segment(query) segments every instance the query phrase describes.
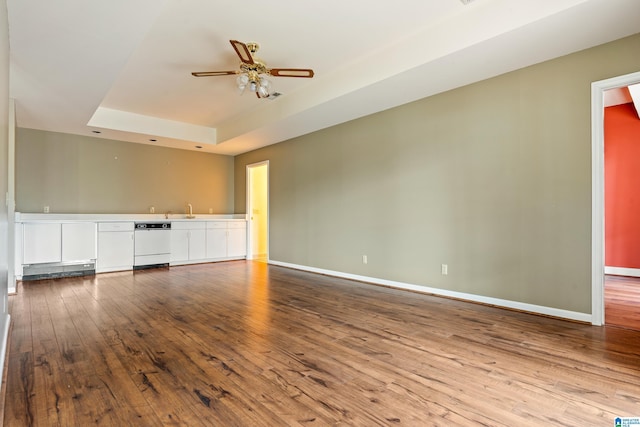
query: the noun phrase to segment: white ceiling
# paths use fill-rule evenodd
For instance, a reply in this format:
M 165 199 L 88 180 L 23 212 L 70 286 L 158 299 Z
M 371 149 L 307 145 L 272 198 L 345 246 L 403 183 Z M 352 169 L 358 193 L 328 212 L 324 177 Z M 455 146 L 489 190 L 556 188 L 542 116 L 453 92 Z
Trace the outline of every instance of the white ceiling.
M 312 2 L 293 0 L 263 1 L 201 0 L 8 0 L 10 47 L 10 96 L 16 100 L 17 126 L 193 150 L 234 155 L 343 122 L 539 62 L 640 32 L 640 0 L 476 0 L 465 6 L 460 0 L 327 0 Z M 284 94 L 275 100 L 259 99 L 249 92 L 239 96 L 233 76 L 195 78 L 191 71 L 235 70 L 239 62 L 228 40 L 257 41 L 261 47 L 258 54 L 270 67 L 314 68 L 314 79 L 272 78 L 274 90 Z

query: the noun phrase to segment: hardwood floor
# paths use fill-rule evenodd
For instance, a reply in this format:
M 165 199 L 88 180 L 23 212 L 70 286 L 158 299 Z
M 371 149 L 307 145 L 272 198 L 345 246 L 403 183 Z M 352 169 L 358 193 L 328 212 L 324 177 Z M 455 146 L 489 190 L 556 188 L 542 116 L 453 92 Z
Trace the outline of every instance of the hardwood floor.
M 324 426 L 328 425 L 381 426 L 612 426 L 615 416 L 640 416 L 640 332 L 621 328 L 595 327 L 286 269 L 257 262 L 239 261 L 133 272 L 101 274 L 95 277 L 30 282 L 19 286 L 18 294 L 9 298 L 12 323 L 4 426 L 169 426 Z
M 607 275 L 605 278 L 605 324 L 613 326 L 619 326 L 633 329 L 640 330 L 640 278 L 632 277 Z

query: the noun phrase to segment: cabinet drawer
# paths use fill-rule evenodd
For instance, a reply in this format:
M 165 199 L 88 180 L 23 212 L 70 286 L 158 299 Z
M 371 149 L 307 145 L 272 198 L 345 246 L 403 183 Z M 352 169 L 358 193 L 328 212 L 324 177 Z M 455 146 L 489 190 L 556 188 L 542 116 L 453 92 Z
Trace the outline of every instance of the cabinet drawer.
M 99 222 L 98 225 L 98 231 L 134 231 L 134 222 Z
M 227 227 L 227 222 L 225 221 L 208 221 L 207 224 L 206 228 L 209 229 L 226 229 Z
M 246 222 L 244 221 L 229 221 L 228 223 L 228 227 L 229 229 L 246 228 Z
M 76 223 L 62 223 L 62 262 L 70 262 L 92 260 L 96 260 L 96 223 L 92 222 L 80 222 Z
M 205 224 L 207 223 L 200 221 L 172 221 L 171 224 L 171 228 L 174 230 L 183 230 L 202 229 L 206 229 Z

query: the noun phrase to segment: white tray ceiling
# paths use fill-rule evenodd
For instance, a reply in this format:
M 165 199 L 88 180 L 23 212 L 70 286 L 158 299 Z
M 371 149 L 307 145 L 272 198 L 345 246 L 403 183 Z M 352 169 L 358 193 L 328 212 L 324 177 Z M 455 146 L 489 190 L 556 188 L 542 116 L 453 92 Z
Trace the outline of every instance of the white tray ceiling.
M 272 2 L 213 0 L 8 0 L 10 43 L 10 94 L 15 99 L 17 122 L 20 127 L 91 136 L 194 150 L 234 155 L 470 83 L 636 33 L 640 28 L 640 0 L 476 0 L 465 6 L 460 0 L 402 0 L 398 2 L 325 0 L 318 2 L 283 0 Z M 271 67 L 314 68 L 314 79 L 272 78 L 275 90 L 284 94 L 275 100 L 258 99 L 250 93 L 237 94 L 234 76 L 199 78 L 191 77 L 191 71 L 232 70 L 239 64 L 228 39 L 260 42 L 259 56 Z

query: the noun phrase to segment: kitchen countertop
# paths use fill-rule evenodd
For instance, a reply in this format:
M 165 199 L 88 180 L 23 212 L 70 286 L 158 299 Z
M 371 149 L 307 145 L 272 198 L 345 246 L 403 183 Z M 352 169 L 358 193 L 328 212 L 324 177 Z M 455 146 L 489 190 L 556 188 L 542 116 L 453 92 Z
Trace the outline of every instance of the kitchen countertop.
M 246 220 L 246 214 L 194 214 L 195 218 L 187 218 L 185 214 L 170 214 L 166 219 L 164 214 L 75 214 L 53 213 L 28 213 L 16 212 L 15 217 L 15 222 L 46 221 L 71 221 L 75 222 L 86 221 L 96 222 L 135 221 L 197 221 L 218 220 L 231 221 Z

